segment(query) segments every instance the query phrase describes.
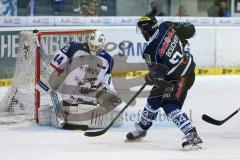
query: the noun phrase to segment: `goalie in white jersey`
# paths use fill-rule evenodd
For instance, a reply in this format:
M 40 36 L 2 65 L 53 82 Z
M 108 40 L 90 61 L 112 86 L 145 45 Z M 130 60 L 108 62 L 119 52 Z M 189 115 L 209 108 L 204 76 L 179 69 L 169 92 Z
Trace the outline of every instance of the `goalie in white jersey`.
M 99 105 L 106 110 L 102 115 L 112 111 L 115 107 L 121 103 L 121 100 L 115 92 L 112 86 L 111 74 L 113 66 L 113 58 L 108 52 L 104 50 L 105 36 L 100 32 L 95 30 L 89 37 L 87 43 L 70 42 L 56 53 L 50 65 L 54 68 L 57 73 L 58 77 L 64 77 L 58 83 L 58 78 L 50 78 L 50 84 L 53 89 L 55 89 L 61 93 L 62 103 L 64 109 L 64 106 L 75 106 L 83 104 Z M 81 121 L 90 120 L 90 118 L 93 118 L 93 113 L 87 112 L 90 114 L 80 114 L 77 118 L 73 116 L 67 119 L 73 120 L 77 119 Z

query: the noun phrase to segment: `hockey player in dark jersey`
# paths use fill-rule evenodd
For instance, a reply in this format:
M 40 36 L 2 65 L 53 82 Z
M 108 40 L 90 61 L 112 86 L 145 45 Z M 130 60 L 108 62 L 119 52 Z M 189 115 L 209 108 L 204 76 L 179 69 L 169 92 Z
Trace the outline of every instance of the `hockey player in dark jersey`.
M 183 50 L 186 44 L 188 39 L 194 36 L 195 32 L 195 27 L 189 23 L 178 23 L 167 21 L 158 25 L 155 17 L 149 16 L 143 16 L 138 21 L 137 25 L 146 41 L 148 41 L 148 46 L 144 49 L 143 57 L 148 65 L 149 67 L 149 73 L 145 77 L 145 81 L 150 85 L 154 85 L 147 100 L 147 103 L 142 113 L 141 118 L 138 123 L 135 124 L 135 130 L 128 133 L 126 138 L 130 141 L 134 140 L 138 140 L 146 136 L 148 130 L 152 125 L 152 121 L 156 118 L 159 108 L 162 107 L 169 120 L 171 120 L 184 134 L 186 140 L 182 143 L 182 147 L 198 146 L 202 141 L 198 135 L 195 127 L 191 123 L 186 113 L 181 110 L 189 89 L 192 87 L 195 79 L 195 74 L 194 72 L 195 64 L 193 60 L 193 56 L 188 52 Z M 168 88 L 163 95 L 157 95 L 158 91 L 156 85 L 157 79 L 153 76 L 157 70 L 151 70 L 155 64 L 163 64 L 167 66 L 169 70 L 167 74 L 162 76 L 161 78 L 173 84 L 174 88 Z

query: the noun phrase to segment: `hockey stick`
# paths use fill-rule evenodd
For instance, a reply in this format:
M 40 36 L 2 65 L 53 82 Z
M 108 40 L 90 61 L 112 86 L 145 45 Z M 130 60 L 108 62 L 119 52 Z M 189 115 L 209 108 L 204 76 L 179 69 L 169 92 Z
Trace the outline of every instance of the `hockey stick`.
M 202 115 L 202 119 L 207 122 L 212 124 L 217 125 L 219 126 L 223 124 L 235 115 L 240 111 L 240 108 L 239 108 L 230 115 L 226 118 L 222 120 L 218 120 L 214 119 L 211 117 L 205 114 Z
M 70 124 L 66 122 L 65 116 L 61 108 L 61 105 L 58 99 L 57 93 L 49 87 L 43 82 L 41 80 L 37 82 L 36 87 L 37 90 L 42 93 L 49 93 L 53 104 L 54 109 L 56 116 L 56 120 L 58 123 L 59 127 L 68 130 L 75 130 L 77 129 L 82 130 L 84 131 L 88 129 L 88 125 L 82 125 Z
M 37 87 L 39 91 L 40 90 L 39 87 L 45 91 L 46 92 L 50 93 L 50 95 L 53 105 L 56 116 L 56 119 L 60 128 L 62 128 L 65 124 L 66 122 L 64 114 L 61 108 L 61 105 L 58 99 L 57 93 L 53 90 L 48 87 L 45 83 L 40 80 L 40 81 L 37 82 L 37 84 L 36 89 Z
M 138 91 L 125 106 L 117 115 L 111 122 L 107 127 L 102 130 L 94 132 L 85 132 L 84 135 L 90 137 L 94 137 L 102 135 L 108 131 L 109 129 L 120 116 L 128 107 L 135 99 L 141 92 L 145 87 L 146 87 L 147 83 L 144 83 L 140 89 Z

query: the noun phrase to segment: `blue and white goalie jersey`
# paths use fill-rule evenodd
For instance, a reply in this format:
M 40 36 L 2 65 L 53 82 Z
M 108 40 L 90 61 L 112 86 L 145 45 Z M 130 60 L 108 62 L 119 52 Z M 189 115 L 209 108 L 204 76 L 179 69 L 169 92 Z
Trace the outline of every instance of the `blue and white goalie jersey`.
M 64 81 L 64 86 L 61 90 L 66 90 L 67 94 L 65 94 L 67 99 L 74 93 L 78 95 L 79 93 L 83 95 L 93 92 L 100 87 L 104 87 L 110 90 L 113 90 L 111 86 L 111 74 L 113 66 L 113 58 L 105 50 L 101 50 L 96 56 L 90 54 L 89 48 L 87 43 L 70 42 L 57 52 L 52 60 L 51 65 L 59 74 L 66 74 Z M 88 87 L 88 89 L 84 91 L 82 90 L 82 86 Z

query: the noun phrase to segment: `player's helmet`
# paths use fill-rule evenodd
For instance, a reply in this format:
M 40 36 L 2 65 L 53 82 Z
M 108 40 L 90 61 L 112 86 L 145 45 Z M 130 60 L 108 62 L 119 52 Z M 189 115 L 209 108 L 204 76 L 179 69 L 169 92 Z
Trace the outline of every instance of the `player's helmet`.
M 142 34 L 146 41 L 149 41 L 150 38 L 154 33 L 157 29 L 158 26 L 156 18 L 153 16 L 147 16 L 149 15 L 140 17 L 137 23 L 137 27 L 140 29 Z
M 104 48 L 105 40 L 105 38 L 104 33 L 103 35 L 100 31 L 96 31 L 92 33 L 91 33 L 88 38 L 88 44 L 90 52 L 90 54 L 95 55 L 101 50 Z

